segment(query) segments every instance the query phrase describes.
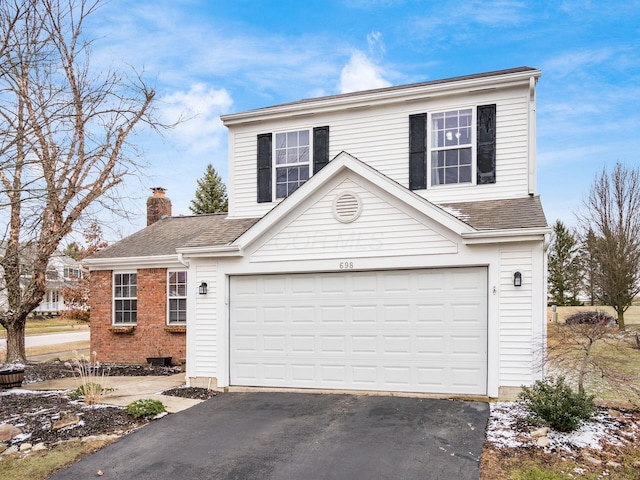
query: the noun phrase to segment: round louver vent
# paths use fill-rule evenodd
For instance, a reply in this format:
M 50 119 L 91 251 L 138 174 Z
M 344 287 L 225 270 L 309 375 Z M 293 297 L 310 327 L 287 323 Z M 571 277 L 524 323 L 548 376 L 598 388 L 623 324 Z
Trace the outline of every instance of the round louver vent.
M 355 221 L 359 216 L 362 210 L 362 204 L 360 198 L 354 193 L 350 192 L 346 192 L 339 195 L 334 199 L 333 206 L 333 213 L 335 218 L 342 223 L 349 223 Z

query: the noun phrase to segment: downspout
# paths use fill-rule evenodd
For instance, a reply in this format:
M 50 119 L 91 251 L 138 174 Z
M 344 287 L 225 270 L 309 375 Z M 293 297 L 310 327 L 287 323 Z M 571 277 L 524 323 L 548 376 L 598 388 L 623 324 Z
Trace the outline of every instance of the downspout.
M 536 189 L 536 78 L 532 76 L 529 82 L 529 116 L 528 120 L 529 134 L 528 168 L 528 194 L 531 196 L 535 195 Z
M 185 267 L 189 268 L 190 264 L 188 260 L 185 260 L 183 255 L 182 253 L 178 253 L 178 259 L 177 257 L 178 262 L 185 266 Z

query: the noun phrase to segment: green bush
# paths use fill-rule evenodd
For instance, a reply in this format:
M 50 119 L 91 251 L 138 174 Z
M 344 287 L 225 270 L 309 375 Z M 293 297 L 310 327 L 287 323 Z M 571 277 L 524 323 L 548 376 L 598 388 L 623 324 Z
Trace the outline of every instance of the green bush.
M 550 378 L 535 382 L 531 388 L 524 387 L 518 398 L 519 402 L 533 414 L 527 419 L 531 424 L 538 425 L 545 424 L 558 431 L 567 432 L 576 430 L 582 422 L 591 420 L 596 412 L 596 407 L 592 396 L 575 392 L 565 382 L 564 377 L 560 377 L 556 380 Z
M 146 399 L 140 399 L 131 403 L 126 407 L 126 411 L 135 418 L 143 417 L 148 419 L 167 411 L 164 405 L 160 400 Z

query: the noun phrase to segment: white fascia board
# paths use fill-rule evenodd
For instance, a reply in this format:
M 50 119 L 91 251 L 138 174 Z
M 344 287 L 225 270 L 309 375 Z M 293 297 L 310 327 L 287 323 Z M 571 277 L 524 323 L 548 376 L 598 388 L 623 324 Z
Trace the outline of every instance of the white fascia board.
M 527 70 L 505 74 L 438 83 L 432 83 L 392 87 L 385 89 L 319 98 L 258 109 L 224 115 L 220 117 L 226 127 L 249 122 L 265 121 L 284 116 L 305 115 L 338 109 L 355 108 L 365 108 L 392 103 L 417 101 L 429 98 L 473 92 L 479 90 L 504 88 L 517 85 L 529 86 L 531 78 L 537 78 L 541 76 L 541 70 Z
M 178 253 L 190 258 L 195 257 L 209 257 L 213 255 L 221 257 L 224 256 L 241 256 L 240 247 L 237 245 L 224 245 L 222 246 L 214 246 L 192 247 L 181 247 L 176 250 Z
M 88 267 L 90 271 L 99 270 L 104 270 L 116 268 L 135 268 L 158 267 L 165 267 L 178 266 L 182 265 L 179 261 L 177 253 L 168 255 L 151 256 L 137 257 L 109 258 L 86 259 L 82 261 L 83 266 Z
M 514 229 L 479 231 L 468 233 L 464 233 L 461 235 L 464 242 L 467 245 L 514 242 L 533 241 L 545 241 L 546 236 L 552 231 L 548 226 L 543 228 L 530 228 Z

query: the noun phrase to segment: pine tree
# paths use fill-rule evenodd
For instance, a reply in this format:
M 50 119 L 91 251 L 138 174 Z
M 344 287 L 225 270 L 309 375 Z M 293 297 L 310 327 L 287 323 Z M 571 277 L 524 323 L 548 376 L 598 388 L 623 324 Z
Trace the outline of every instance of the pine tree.
M 204 214 L 226 212 L 228 208 L 228 201 L 226 187 L 221 178 L 217 173 L 213 166 L 209 164 L 206 169 L 205 175 L 197 181 L 198 186 L 193 199 L 189 208 L 193 214 Z
M 549 283 L 550 291 L 554 304 L 559 305 L 575 305 L 579 304 L 577 297 L 581 289 L 582 281 L 580 258 L 578 254 L 579 246 L 574 234 L 558 219 L 553 226 L 553 237 L 549 255 L 548 267 L 549 275 Z

